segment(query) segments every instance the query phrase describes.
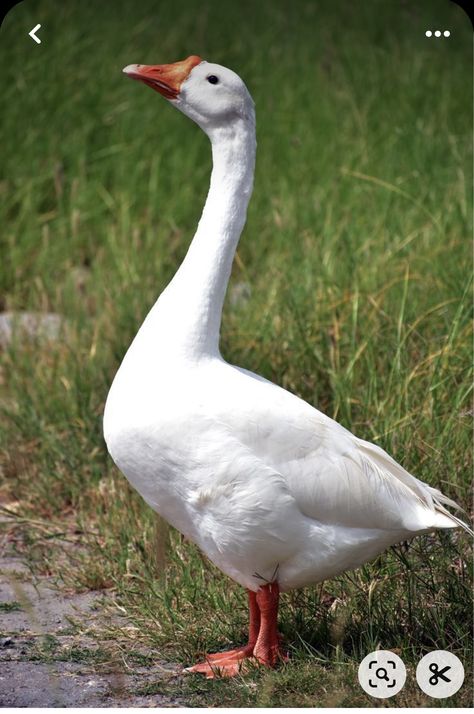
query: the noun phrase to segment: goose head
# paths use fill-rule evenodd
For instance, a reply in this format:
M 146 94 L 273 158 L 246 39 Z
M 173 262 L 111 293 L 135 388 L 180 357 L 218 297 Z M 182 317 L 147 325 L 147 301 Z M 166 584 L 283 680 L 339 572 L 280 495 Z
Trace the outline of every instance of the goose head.
M 203 60 L 198 56 L 193 55 L 184 60 L 172 64 L 156 65 L 131 64 L 124 68 L 123 72 L 130 78 L 143 82 L 158 92 L 182 112 L 198 124 L 211 137 L 214 130 L 231 127 L 242 122 L 255 125 L 254 103 L 242 79 L 233 71 L 223 66 Z

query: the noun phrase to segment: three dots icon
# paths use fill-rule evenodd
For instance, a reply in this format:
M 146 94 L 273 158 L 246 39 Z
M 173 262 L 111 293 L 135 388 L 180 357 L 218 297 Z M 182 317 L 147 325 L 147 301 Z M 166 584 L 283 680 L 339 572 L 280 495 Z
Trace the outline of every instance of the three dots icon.
M 438 38 L 442 36 L 442 35 L 447 38 L 451 34 L 449 30 L 444 30 L 442 33 L 439 29 L 433 32 L 430 30 L 425 31 L 425 36 L 429 38 L 430 37 L 434 36 Z

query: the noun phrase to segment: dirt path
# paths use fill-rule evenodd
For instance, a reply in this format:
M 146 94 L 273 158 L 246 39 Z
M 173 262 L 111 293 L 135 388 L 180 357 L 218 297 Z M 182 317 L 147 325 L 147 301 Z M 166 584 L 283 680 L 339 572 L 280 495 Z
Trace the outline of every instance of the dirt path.
M 152 653 L 131 645 L 130 640 L 121 642 L 115 637 L 108 639 L 87 636 L 87 630 L 93 631 L 96 626 L 106 633 L 107 625 L 101 605 L 101 593 L 93 593 L 64 595 L 54 587 L 48 578 L 34 579 L 20 559 L 11 555 L 0 556 L 0 706 L 29 707 L 126 707 L 185 706 L 185 701 L 166 691 L 170 688 L 175 691 L 181 677 L 179 666 L 154 660 Z

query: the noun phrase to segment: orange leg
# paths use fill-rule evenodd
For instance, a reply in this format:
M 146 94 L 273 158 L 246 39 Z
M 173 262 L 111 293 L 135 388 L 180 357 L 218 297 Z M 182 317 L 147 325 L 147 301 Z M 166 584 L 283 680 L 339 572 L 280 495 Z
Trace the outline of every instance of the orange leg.
M 268 667 L 273 667 L 277 663 L 279 659 L 285 659 L 280 647 L 280 636 L 278 632 L 277 623 L 279 600 L 279 587 L 277 581 L 266 585 L 260 588 L 256 595 L 257 603 L 259 607 L 261 620 L 259 633 L 256 644 L 254 648 L 254 655 L 258 662 Z
M 270 583 L 260 588 L 257 593 L 248 590 L 250 623 L 249 628 L 249 640 L 245 646 L 228 651 L 205 656 L 207 660 L 184 670 L 188 672 L 205 674 L 208 679 L 218 676 L 229 677 L 237 675 L 241 670 L 242 664 L 245 659 L 255 657 L 258 662 L 265 666 L 271 667 L 275 665 L 279 659 L 286 660 L 280 649 L 280 636 L 277 629 L 279 590 L 277 583 Z
M 220 659 L 235 655 L 239 658 L 252 656 L 255 645 L 256 644 L 260 628 L 260 611 L 257 602 L 256 592 L 248 590 L 249 608 L 249 637 L 247 645 L 229 651 L 212 654 L 207 655 L 207 660 L 211 662 L 220 660 Z

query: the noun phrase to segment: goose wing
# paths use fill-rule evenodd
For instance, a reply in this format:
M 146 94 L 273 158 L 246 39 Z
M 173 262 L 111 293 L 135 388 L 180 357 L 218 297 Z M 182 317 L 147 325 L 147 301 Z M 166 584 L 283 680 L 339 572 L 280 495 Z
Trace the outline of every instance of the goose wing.
M 455 503 L 409 473 L 378 446 L 358 438 L 339 424 L 294 395 L 247 370 L 232 367 L 232 381 L 227 378 L 226 385 L 231 384 L 231 395 L 224 387 L 220 394 L 225 395 L 226 407 L 219 417 L 239 440 L 262 462 L 282 475 L 292 496 L 302 513 L 318 522 L 354 528 L 372 528 L 413 532 L 446 527 L 467 526 L 446 509 L 446 505 L 457 507 Z

